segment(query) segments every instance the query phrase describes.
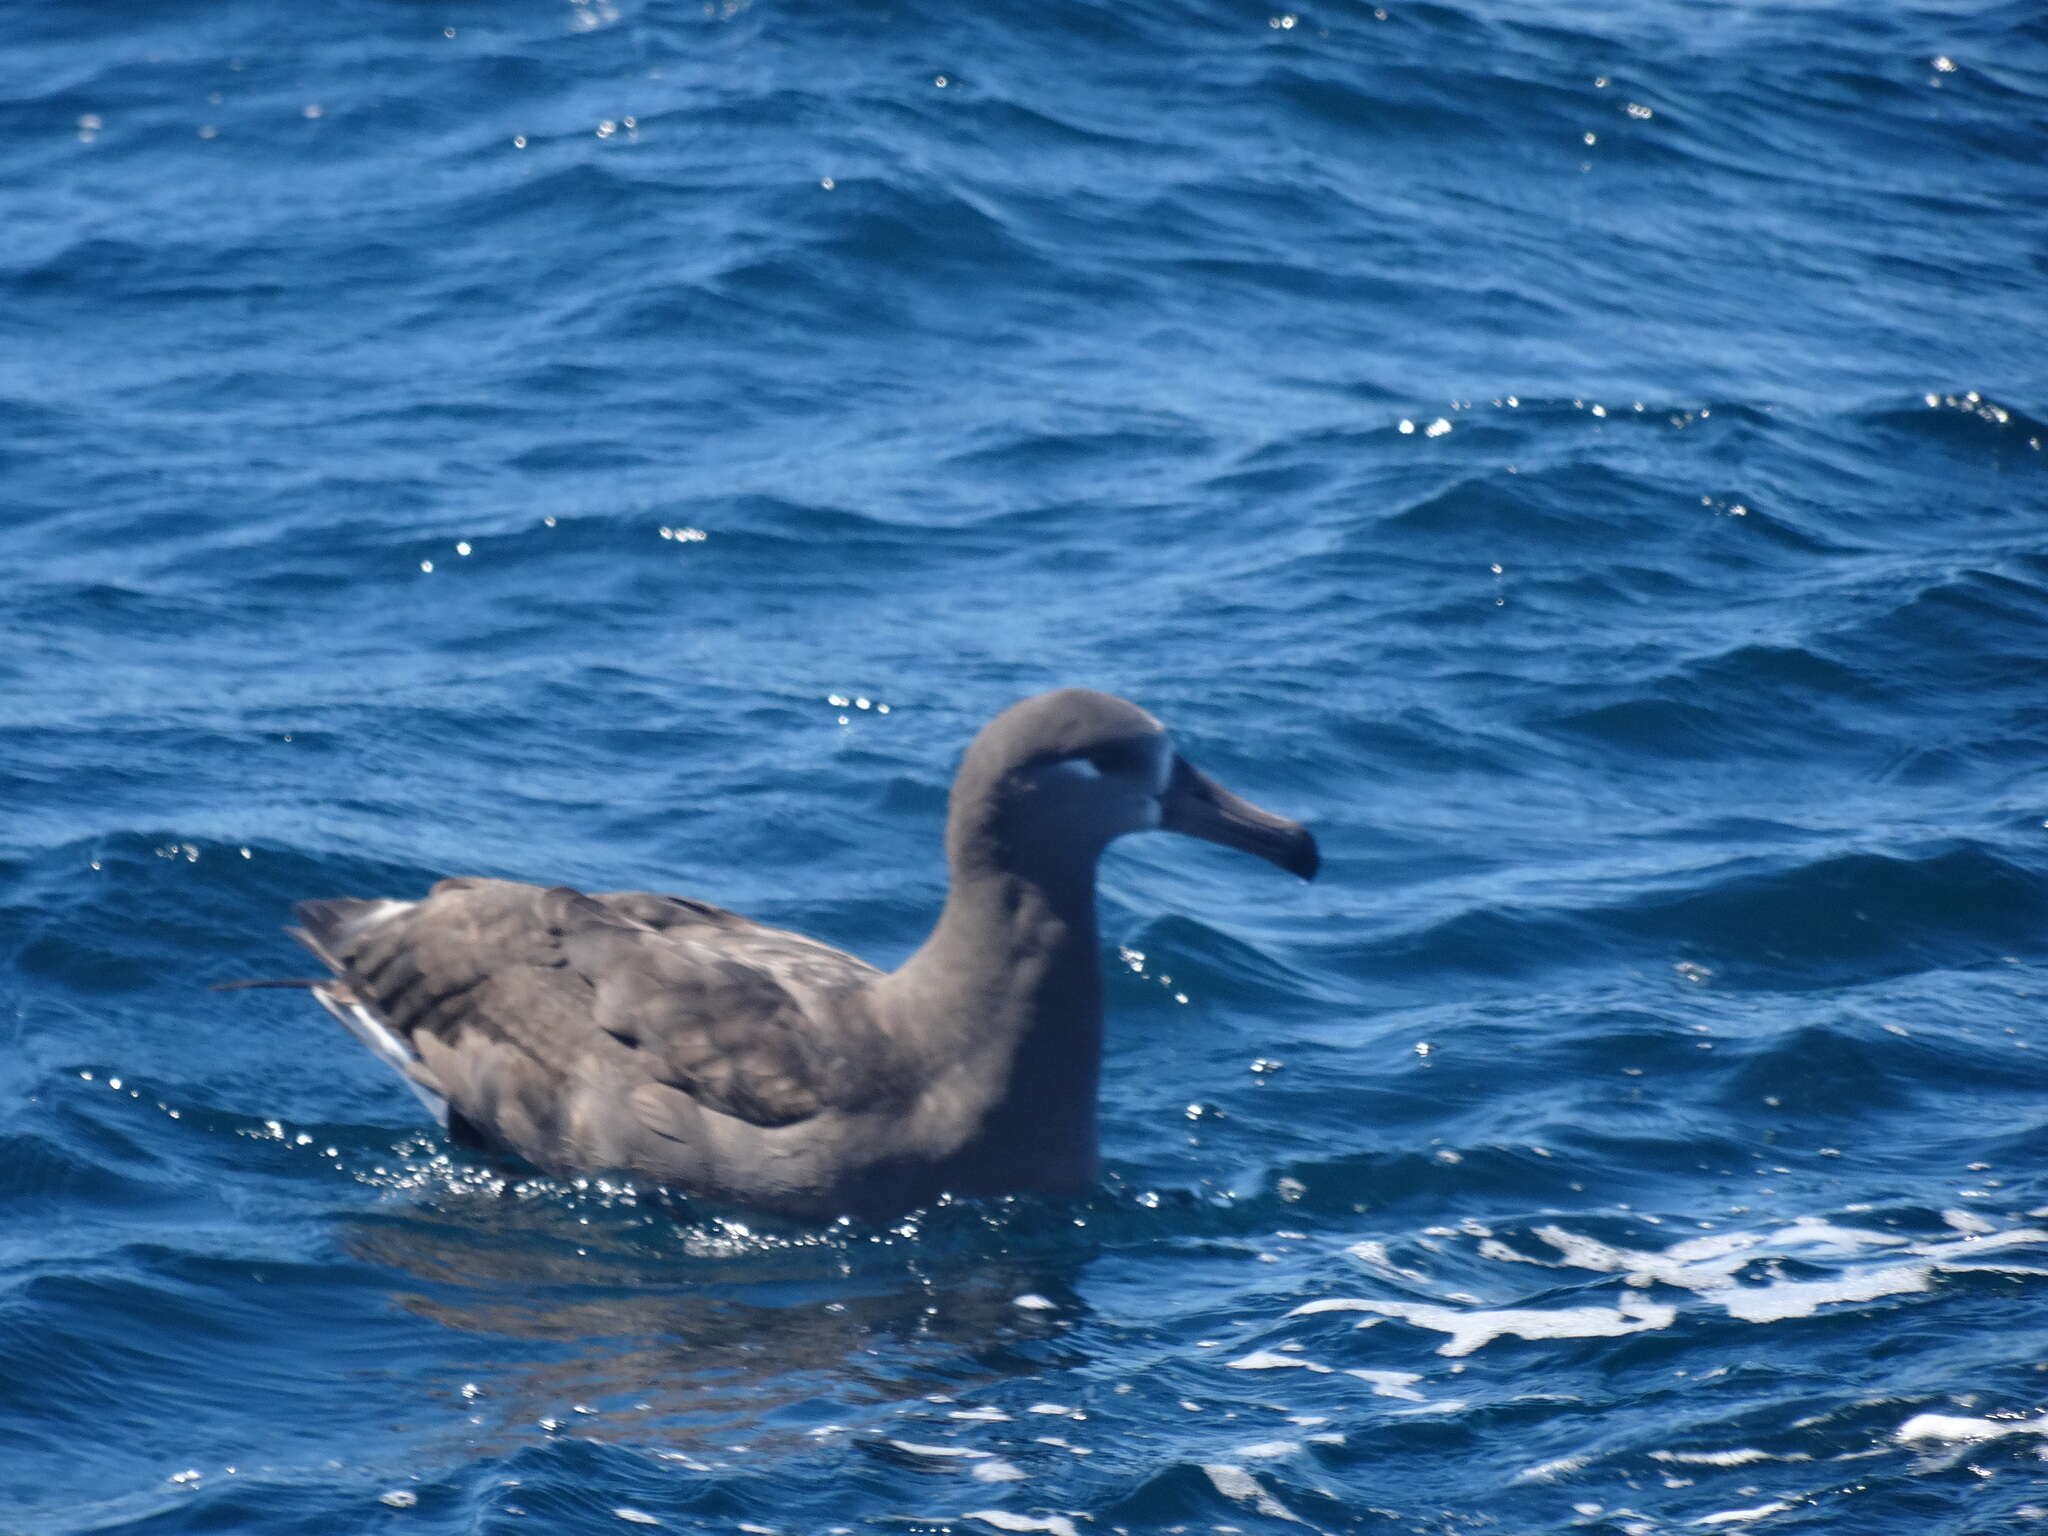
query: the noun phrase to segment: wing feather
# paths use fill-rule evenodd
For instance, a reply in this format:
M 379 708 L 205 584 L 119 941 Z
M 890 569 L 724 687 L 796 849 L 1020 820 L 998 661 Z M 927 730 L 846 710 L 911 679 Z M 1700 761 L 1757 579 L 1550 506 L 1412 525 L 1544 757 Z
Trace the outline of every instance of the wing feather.
M 880 973 L 853 957 L 800 936 L 756 925 L 719 909 L 635 893 L 590 897 L 564 890 L 549 893 L 560 942 L 572 968 L 593 982 L 595 1020 L 609 1035 L 649 1058 L 651 1075 L 709 1108 L 764 1128 L 793 1124 L 827 1109 L 857 1109 L 886 1092 L 889 1084 L 846 1069 L 850 1060 L 886 1061 L 890 1055 L 867 1007 L 867 992 Z
M 907 1087 L 902 1074 L 873 1069 L 895 1057 L 873 1020 L 866 994 L 880 973 L 842 951 L 705 904 L 640 891 L 590 895 L 505 881 L 443 880 L 419 903 L 329 901 L 300 904 L 301 939 L 334 970 L 356 1001 L 430 1072 L 457 1112 L 526 1152 L 572 1134 L 557 1116 L 568 1084 L 590 1070 L 593 1056 L 626 1049 L 628 1069 L 650 1086 L 684 1093 L 704 1108 L 766 1129 L 793 1124 L 828 1110 L 862 1108 Z

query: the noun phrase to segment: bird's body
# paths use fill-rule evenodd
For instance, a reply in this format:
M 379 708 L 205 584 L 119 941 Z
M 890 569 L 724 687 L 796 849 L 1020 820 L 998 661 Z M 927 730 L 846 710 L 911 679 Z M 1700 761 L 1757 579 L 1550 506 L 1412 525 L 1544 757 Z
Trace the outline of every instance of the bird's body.
M 419 902 L 344 899 L 301 903 L 299 936 L 335 974 L 315 995 L 453 1127 L 555 1173 L 617 1172 L 691 1193 L 799 1215 L 886 1214 L 952 1194 L 1082 1193 L 1094 1178 L 1103 996 L 1093 894 L 1099 852 L 1120 833 L 1163 826 L 1247 848 L 1306 876 L 1314 874 L 1315 843 L 1303 829 L 1239 800 L 1184 764 L 1150 715 L 1114 697 L 1067 689 L 1013 706 L 976 737 L 955 780 L 946 838 L 951 880 L 945 908 L 925 946 L 891 974 L 820 942 L 698 902 L 640 892 L 594 895 L 499 880 L 446 879 Z

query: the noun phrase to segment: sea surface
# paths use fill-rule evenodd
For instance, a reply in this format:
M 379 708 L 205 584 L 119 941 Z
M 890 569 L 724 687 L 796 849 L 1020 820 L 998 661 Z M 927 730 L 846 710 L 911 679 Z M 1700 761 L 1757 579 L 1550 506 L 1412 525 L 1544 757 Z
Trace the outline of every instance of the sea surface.
M 15 1536 L 201 1533 L 1374 1533 L 2008 1533 L 2048 1519 L 2048 15 L 2008 3 L 1131 3 L 163 2 L 8 8 L 0 102 L 0 1530 Z M 1192 760 L 1321 837 L 1318 883 L 1178 837 L 1124 841 L 1102 868 L 1111 1018 L 1101 1184 L 1084 1202 L 945 1202 L 892 1224 L 803 1226 L 498 1164 L 449 1144 L 399 1084 L 298 992 L 210 992 L 216 981 L 308 971 L 281 926 L 302 897 L 413 894 L 457 872 L 696 895 L 895 964 L 937 911 L 945 787 L 971 733 L 1014 698 L 1068 683 L 1122 692 L 1162 717 Z

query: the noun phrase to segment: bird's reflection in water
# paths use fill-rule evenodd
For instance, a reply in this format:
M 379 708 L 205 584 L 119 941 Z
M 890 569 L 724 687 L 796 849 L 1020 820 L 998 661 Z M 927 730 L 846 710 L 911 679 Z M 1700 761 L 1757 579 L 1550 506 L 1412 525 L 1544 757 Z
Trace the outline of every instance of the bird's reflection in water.
M 354 1257 L 412 1278 L 392 1299 L 404 1311 L 492 1343 L 474 1352 L 449 1352 L 444 1392 L 463 1395 L 465 1436 L 485 1450 L 531 1441 L 537 1432 L 630 1438 L 710 1463 L 735 1450 L 873 1424 L 931 1396 L 957 1400 L 1010 1378 L 1083 1363 L 1068 1331 L 1082 1310 L 1073 1282 L 1090 1255 L 1047 1221 L 946 1205 L 892 1228 L 780 1228 L 645 1202 L 624 1208 L 563 1192 L 539 1198 L 445 1190 L 438 1198 L 347 1225 L 342 1243 Z

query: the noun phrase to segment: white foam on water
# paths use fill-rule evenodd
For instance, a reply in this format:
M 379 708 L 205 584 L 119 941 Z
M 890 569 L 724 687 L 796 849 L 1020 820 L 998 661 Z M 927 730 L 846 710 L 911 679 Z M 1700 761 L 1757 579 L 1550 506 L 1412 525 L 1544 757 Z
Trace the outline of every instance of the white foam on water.
M 1780 1458 L 1758 1449 L 1745 1447 L 1726 1451 L 1710 1452 L 1683 1452 L 1664 1450 L 1656 1450 L 1649 1453 L 1651 1459 L 1665 1464 L 1728 1468 L 1781 1459 L 1790 1460 L 1809 1459 L 1804 1455 Z
M 1774 1231 L 1727 1232 L 1686 1240 L 1659 1252 L 1617 1247 L 1552 1226 L 1535 1228 L 1535 1235 L 1560 1252 L 1562 1265 L 1603 1273 L 1623 1273 L 1631 1284 L 1645 1285 L 1654 1282 L 1706 1294 L 1730 1288 L 1738 1272 L 1761 1256 L 1813 1258 L 1856 1257 L 1874 1248 L 1901 1248 L 1912 1251 L 1910 1240 L 1898 1234 L 1838 1226 L 1820 1218 L 1802 1218 Z M 1542 1262 L 1497 1245 L 1503 1251 L 1489 1254 L 1530 1263 Z
M 1248 1504 L 1259 1514 L 1298 1523 L 1306 1523 L 1276 1500 L 1242 1467 L 1229 1464 L 1206 1464 L 1201 1468 L 1218 1492 L 1234 1501 Z
M 1974 1444 L 2016 1434 L 2048 1435 L 2048 1412 L 2032 1419 L 1993 1419 L 1922 1413 L 1907 1420 L 1894 1431 L 1894 1439 L 1903 1444 L 1927 1442 L 1955 1445 Z
M 1980 1253 L 2018 1245 L 2048 1244 L 2048 1231 L 2032 1228 L 2016 1228 L 1980 1236 L 1969 1236 L 1958 1240 L 1913 1244 L 1907 1251 L 1935 1256 L 1946 1262 L 1956 1254 L 1969 1252 Z
M 1554 1309 L 1503 1309 L 1462 1312 L 1440 1305 L 1361 1298 L 1327 1298 L 1295 1307 L 1288 1317 L 1336 1311 L 1365 1311 L 1449 1334 L 1450 1338 L 1436 1352 L 1452 1357 L 1470 1354 L 1498 1337 L 1513 1336 L 1534 1341 L 1567 1338 L 1611 1337 L 1666 1328 L 1676 1319 L 1676 1309 L 1634 1293 L 1625 1293 L 1616 1307 L 1591 1306 Z
M 1526 1468 L 1515 1474 L 1515 1481 L 1535 1481 L 1548 1482 L 1561 1475 L 1580 1470 L 1590 1463 L 1591 1457 L 1585 1454 L 1575 1454 L 1558 1458 Z
M 1352 1245 L 1346 1251 L 1360 1262 L 1394 1276 L 1416 1283 L 1426 1283 L 1427 1277 L 1417 1270 L 1395 1264 L 1385 1243 L 1371 1240 L 1365 1240 Z
M 1929 1289 L 1933 1265 L 1910 1263 L 1869 1270 L 1851 1271 L 1831 1279 L 1805 1282 L 1781 1281 L 1762 1286 L 1734 1286 L 1704 1294 L 1702 1299 L 1719 1304 L 1733 1317 L 1756 1324 L 1810 1316 L 1829 1303 L 1870 1301 L 1887 1296 L 1923 1292 Z
M 2027 1227 L 2000 1232 L 1974 1213 L 1945 1212 L 1958 1237 L 1919 1243 L 1899 1234 L 1837 1225 L 1822 1218 L 1803 1217 L 1783 1227 L 1765 1231 L 1721 1233 L 1682 1242 L 1660 1252 L 1622 1248 L 1552 1226 L 1535 1228 L 1535 1235 L 1560 1252 L 1560 1266 L 1623 1276 L 1629 1285 L 1660 1284 L 1690 1291 L 1741 1320 L 1764 1323 L 1811 1316 L 1822 1306 L 1926 1291 L 1937 1273 L 1988 1271 L 2020 1275 L 2043 1273 L 2040 1268 L 1983 1259 L 1985 1252 L 2048 1243 L 2048 1232 Z M 1773 1280 L 1761 1285 L 1740 1284 L 1739 1276 L 1747 1266 L 1781 1257 L 1814 1262 L 1865 1257 L 1874 1250 L 1913 1257 L 1911 1261 L 1860 1270 L 1851 1268 L 1832 1278 L 1810 1281 Z M 1545 1263 L 1496 1241 L 1480 1244 L 1485 1257 L 1529 1264 Z
M 994 1453 L 962 1446 L 922 1444 L 891 1438 L 887 1443 L 896 1449 L 910 1455 L 929 1458 L 979 1460 L 992 1459 Z
M 1326 1296 L 1288 1311 L 1285 1317 L 1316 1317 L 1322 1313 L 1367 1313 L 1357 1327 L 1373 1327 L 1388 1318 L 1448 1335 L 1435 1352 L 1458 1359 L 1499 1339 L 1599 1339 L 1667 1329 L 1677 1321 L 1677 1308 L 1644 1294 L 1649 1286 L 1672 1286 L 1744 1323 L 1779 1323 L 1835 1307 L 1930 1291 L 1936 1275 L 1981 1272 L 2019 1276 L 2048 1276 L 2041 1264 L 2024 1264 L 2008 1250 L 2048 1245 L 2048 1232 L 2031 1226 L 1999 1231 L 1973 1212 L 1943 1212 L 1954 1235 L 1919 1241 L 1900 1233 L 1840 1225 L 1823 1217 L 1802 1217 L 1785 1225 L 1691 1237 L 1660 1251 L 1622 1247 L 1548 1224 L 1533 1233 L 1560 1256 L 1553 1260 L 1518 1251 L 1487 1230 L 1476 1245 L 1480 1255 L 1499 1262 L 1620 1277 L 1628 1287 L 1610 1307 L 1484 1307 L 1465 1292 L 1450 1292 L 1434 1303 L 1363 1296 Z M 1353 1369 L 1345 1373 L 1370 1383 L 1379 1397 L 1401 1397 L 1419 1405 L 1398 1413 L 1447 1413 L 1463 1406 L 1429 1402 L 1410 1388 L 1416 1374 Z M 1327 1366 L 1274 1350 L 1256 1350 L 1229 1363 L 1236 1371 L 1293 1368 L 1330 1372 Z M 1665 1459 L 1735 1467 L 1764 1454 L 1745 1448 L 1731 1452 L 1666 1452 Z M 1371 1268 L 1415 1278 L 1394 1264 L 1384 1243 L 1361 1241 L 1347 1250 Z M 1788 1280 L 1777 1265 L 1784 1260 L 1839 1269 L 1819 1280 Z M 1680 1460 L 1692 1456 L 1736 1456 L 1744 1460 Z M 1857 1264 L 1882 1254 L 1881 1264 Z M 1745 1271 L 1762 1281 L 1745 1284 Z
M 1353 1368 L 1345 1370 L 1345 1374 L 1364 1380 L 1373 1386 L 1375 1395 L 1418 1402 L 1425 1401 L 1424 1395 L 1412 1389 L 1411 1384 L 1422 1379 L 1419 1373 L 1377 1369 Z
M 1080 1536 L 1072 1520 L 1063 1516 L 1035 1517 L 1019 1515 L 999 1510 L 966 1511 L 960 1519 L 980 1521 L 1002 1531 L 1019 1533 L 1044 1532 L 1051 1536 Z
M 2048 1242 L 2048 1233 L 2037 1229 L 2016 1229 L 1989 1235 L 1971 1235 L 1948 1241 L 1909 1243 L 1896 1251 L 1914 1254 L 1914 1261 L 1865 1270 L 1851 1269 L 1832 1279 L 1806 1282 L 1778 1281 L 1762 1286 L 1733 1285 L 1701 1293 L 1703 1299 L 1723 1306 L 1731 1316 L 1758 1323 L 1810 1316 L 1824 1304 L 1874 1300 L 1885 1296 L 1925 1292 L 1935 1274 L 1980 1271 L 2020 1274 L 2041 1273 L 2037 1268 L 1981 1258 L 1984 1253 L 2010 1247 Z
M 1663 1283 L 1677 1288 L 1701 1290 L 1723 1283 L 1749 1261 L 1746 1251 L 1762 1241 L 1761 1234 L 1728 1233 L 1682 1242 L 1661 1253 L 1620 1248 L 1552 1226 L 1535 1228 L 1535 1235 L 1561 1253 L 1561 1265 L 1602 1273 L 1621 1273 L 1633 1284 Z M 1496 1242 L 1488 1256 L 1528 1263 L 1543 1263 Z
M 1259 1349 L 1228 1363 L 1228 1368 L 1239 1370 L 1256 1370 L 1290 1368 L 1303 1368 L 1318 1374 L 1330 1374 L 1333 1368 L 1298 1356 Z
M 1765 1504 L 1745 1509 L 1729 1510 L 1701 1517 L 1691 1522 L 1695 1526 L 1719 1526 L 1751 1522 L 1793 1507 L 1788 1501 L 1775 1500 Z

